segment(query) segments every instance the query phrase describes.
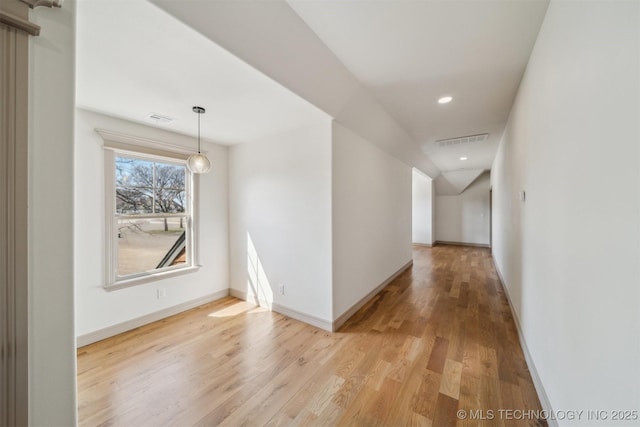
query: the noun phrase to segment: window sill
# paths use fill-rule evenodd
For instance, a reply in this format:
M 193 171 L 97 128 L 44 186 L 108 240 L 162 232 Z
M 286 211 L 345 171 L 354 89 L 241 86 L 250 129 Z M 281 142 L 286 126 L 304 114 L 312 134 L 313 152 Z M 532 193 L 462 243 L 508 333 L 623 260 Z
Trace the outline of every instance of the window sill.
M 118 281 L 114 283 L 105 284 L 103 287 L 106 291 L 111 291 L 130 287 L 141 284 L 153 282 L 164 279 L 182 275 L 197 272 L 201 266 L 192 266 L 179 269 L 156 273 L 151 273 L 133 278 Z

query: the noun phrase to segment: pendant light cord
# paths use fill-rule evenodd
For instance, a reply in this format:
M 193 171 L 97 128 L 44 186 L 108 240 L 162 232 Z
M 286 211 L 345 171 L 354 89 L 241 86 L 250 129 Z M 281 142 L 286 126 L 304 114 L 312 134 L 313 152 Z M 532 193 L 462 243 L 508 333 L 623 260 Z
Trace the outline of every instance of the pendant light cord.
M 202 153 L 201 152 L 200 137 L 200 119 L 201 113 L 198 112 L 198 154 Z

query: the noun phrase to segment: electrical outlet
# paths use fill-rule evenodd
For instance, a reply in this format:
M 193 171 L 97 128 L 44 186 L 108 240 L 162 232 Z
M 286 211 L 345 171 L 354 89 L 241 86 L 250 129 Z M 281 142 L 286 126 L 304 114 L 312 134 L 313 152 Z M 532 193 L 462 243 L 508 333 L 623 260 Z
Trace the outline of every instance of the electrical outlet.
M 525 202 L 526 196 L 526 194 L 524 190 L 523 190 L 519 192 L 519 198 L 521 202 Z
M 284 284 L 279 284 L 278 287 L 280 295 L 284 295 L 285 291 L 285 289 Z
M 166 297 L 166 288 L 158 288 L 157 291 L 157 298 L 160 299 Z

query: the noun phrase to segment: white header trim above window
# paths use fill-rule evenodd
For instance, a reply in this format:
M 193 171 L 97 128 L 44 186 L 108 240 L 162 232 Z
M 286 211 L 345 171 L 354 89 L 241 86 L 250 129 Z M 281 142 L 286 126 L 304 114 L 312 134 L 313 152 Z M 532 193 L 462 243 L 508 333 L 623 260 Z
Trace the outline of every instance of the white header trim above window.
M 158 155 L 164 157 L 170 157 L 185 160 L 192 154 L 196 153 L 195 149 L 187 148 L 183 146 L 155 140 L 141 137 L 133 136 L 102 129 L 94 129 L 104 139 L 104 147 L 112 149 L 134 152 L 144 154 Z M 202 149 L 202 152 L 206 154 L 208 152 Z

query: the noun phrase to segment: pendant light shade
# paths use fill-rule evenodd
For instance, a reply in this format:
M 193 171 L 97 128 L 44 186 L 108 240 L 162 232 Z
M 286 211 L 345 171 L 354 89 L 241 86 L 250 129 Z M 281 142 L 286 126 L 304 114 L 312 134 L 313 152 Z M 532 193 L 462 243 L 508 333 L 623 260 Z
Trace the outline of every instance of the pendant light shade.
M 200 153 L 191 155 L 188 159 L 188 164 L 187 162 L 188 167 L 192 172 L 197 174 L 208 173 L 211 169 L 211 163 L 209 159 L 204 155 Z
M 207 173 L 211 170 L 212 165 L 209 159 L 205 155 L 201 153 L 200 140 L 200 115 L 205 113 L 206 110 L 202 107 L 194 106 L 193 111 L 198 114 L 198 153 L 192 155 L 188 158 L 187 165 L 191 172 L 196 174 L 200 174 Z

